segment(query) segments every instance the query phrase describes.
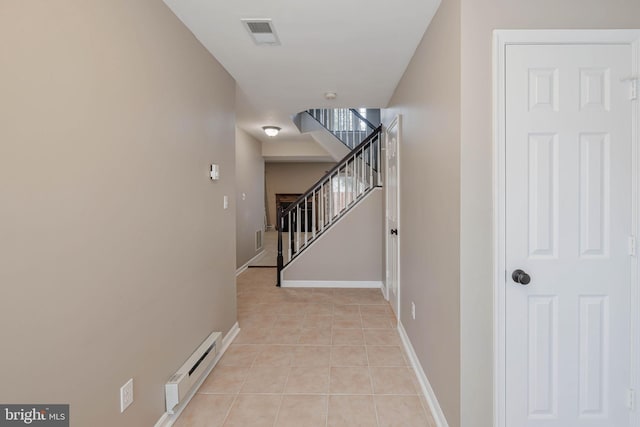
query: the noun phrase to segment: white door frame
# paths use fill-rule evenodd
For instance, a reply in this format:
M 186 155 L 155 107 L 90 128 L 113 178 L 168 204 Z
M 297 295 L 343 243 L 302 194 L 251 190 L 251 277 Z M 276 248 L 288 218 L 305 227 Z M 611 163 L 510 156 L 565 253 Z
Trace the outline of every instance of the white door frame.
M 494 204 L 493 208 L 494 270 L 493 274 L 494 296 L 494 380 L 493 392 L 494 402 L 494 427 L 507 427 L 505 418 L 506 406 L 506 377 L 505 370 L 506 332 L 505 315 L 506 293 L 505 213 L 506 205 L 505 185 L 506 179 L 505 164 L 505 53 L 507 45 L 518 44 L 522 45 L 557 44 L 627 44 L 632 46 L 633 64 L 633 74 L 630 79 L 636 79 L 637 85 L 640 71 L 640 30 L 495 30 L 493 36 L 493 192 Z M 631 386 L 639 395 L 640 375 L 640 289 L 638 261 L 637 256 L 632 258 L 631 323 L 631 359 L 634 363 L 631 367 Z M 633 123 L 632 136 L 633 168 L 632 201 L 633 235 L 637 237 L 640 229 L 640 212 L 638 204 L 640 197 L 640 178 L 638 174 L 640 137 L 640 110 L 638 106 L 639 100 L 632 103 Z M 640 413 L 637 409 L 631 412 L 631 426 L 640 427 Z
M 397 125 L 396 163 L 397 183 L 397 229 L 401 231 L 400 224 L 401 202 L 400 187 L 400 147 L 402 135 L 401 123 L 402 125 L 401 115 L 397 114 L 393 119 L 388 126 L 384 126 L 384 153 L 385 175 L 384 179 L 385 199 L 385 213 L 384 217 L 385 241 L 385 298 L 389 301 L 392 296 L 388 281 L 390 267 L 389 266 L 389 246 L 390 230 L 388 224 L 389 207 L 388 176 L 388 152 L 387 129 Z M 401 275 L 400 270 L 400 231 L 396 237 L 397 241 L 397 258 L 396 262 L 397 270 L 397 299 L 396 303 L 397 311 L 396 315 L 398 323 L 400 323 L 400 292 L 401 294 L 400 279 Z

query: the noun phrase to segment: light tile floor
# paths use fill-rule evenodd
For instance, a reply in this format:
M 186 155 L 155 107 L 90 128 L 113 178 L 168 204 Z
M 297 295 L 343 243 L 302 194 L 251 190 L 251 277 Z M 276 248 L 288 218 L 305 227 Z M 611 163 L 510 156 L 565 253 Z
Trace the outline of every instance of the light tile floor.
M 398 334 L 390 307 L 378 289 L 280 289 L 275 287 L 275 269 L 248 269 L 237 278 L 238 315 L 241 332 L 214 369 L 176 423 L 176 427 L 213 427 L 217 426 L 322 427 L 390 427 L 435 426 L 413 371 L 409 366 Z

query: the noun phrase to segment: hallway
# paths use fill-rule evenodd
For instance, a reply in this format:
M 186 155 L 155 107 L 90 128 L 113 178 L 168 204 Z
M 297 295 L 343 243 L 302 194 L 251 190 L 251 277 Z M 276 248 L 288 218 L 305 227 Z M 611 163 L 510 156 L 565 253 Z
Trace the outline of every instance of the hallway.
M 388 427 L 435 426 L 412 369 L 408 365 L 390 308 L 378 289 L 280 289 L 275 287 L 275 269 L 255 268 L 246 271 L 237 278 L 238 315 L 241 332 L 214 369 L 176 423 L 176 427 L 204 427 L 227 426 L 257 427 L 262 426 L 276 427 L 339 426 Z
M 277 267 L 277 244 L 278 232 L 274 230 L 263 232 L 263 253 L 256 259 L 250 262 L 248 266 L 251 267 Z M 287 259 L 288 253 L 288 247 L 286 243 L 289 235 L 286 231 L 283 235 L 283 255 L 284 259 Z

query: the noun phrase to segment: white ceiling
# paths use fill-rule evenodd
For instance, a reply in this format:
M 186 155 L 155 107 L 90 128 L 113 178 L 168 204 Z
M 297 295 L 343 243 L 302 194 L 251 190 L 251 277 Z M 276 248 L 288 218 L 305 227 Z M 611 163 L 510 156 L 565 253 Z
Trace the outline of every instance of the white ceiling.
M 329 107 L 385 107 L 388 102 L 441 0 L 321 0 L 163 0 L 238 82 L 237 121 L 240 127 L 263 141 L 269 140 L 260 129 L 264 125 L 279 125 L 283 130 L 277 138 L 281 140 L 304 140 L 291 121 L 291 116 L 308 108 Z M 244 18 L 259 19 L 270 18 L 281 43 L 281 46 L 256 46 L 241 21 Z M 323 98 L 326 91 L 334 91 L 339 95 L 333 102 Z

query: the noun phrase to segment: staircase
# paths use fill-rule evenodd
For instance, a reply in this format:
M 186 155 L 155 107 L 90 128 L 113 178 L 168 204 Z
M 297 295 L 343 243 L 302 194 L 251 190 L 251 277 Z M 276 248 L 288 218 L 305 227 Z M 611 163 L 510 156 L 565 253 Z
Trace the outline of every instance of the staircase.
M 381 162 L 381 126 L 376 128 L 354 109 L 335 109 L 331 110 L 308 110 L 307 112 L 351 149 L 349 153 L 306 192 L 286 208 L 278 210 L 278 231 L 277 286 L 281 286 L 282 270 L 356 205 L 361 200 L 374 189 L 382 185 Z M 283 236 L 285 231 L 289 233 L 285 242 Z M 286 244 L 286 259 L 282 252 Z
M 377 128 L 356 109 L 311 109 L 306 111 L 308 114 L 318 122 L 351 150 L 364 141 L 366 137 Z
M 367 137 L 379 125 L 379 109 L 355 109 L 341 108 L 339 109 L 310 109 L 297 114 L 292 120 L 301 133 L 308 134 L 337 162 L 341 161 L 347 154 Z

